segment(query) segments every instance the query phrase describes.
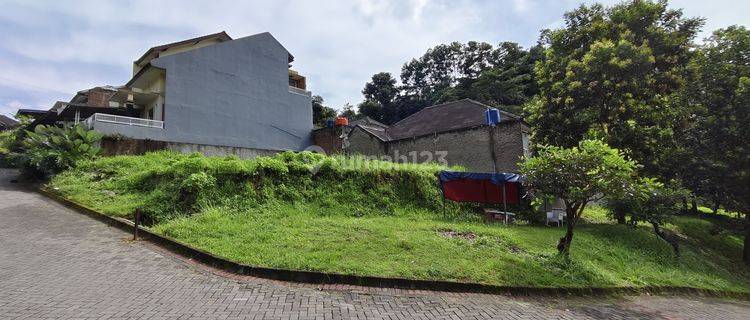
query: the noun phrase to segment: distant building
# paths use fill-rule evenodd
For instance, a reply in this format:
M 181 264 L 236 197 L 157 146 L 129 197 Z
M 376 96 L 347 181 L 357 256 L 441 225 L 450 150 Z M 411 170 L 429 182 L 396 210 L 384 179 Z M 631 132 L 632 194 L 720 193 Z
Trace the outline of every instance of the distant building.
M 320 147 L 328 154 L 334 154 L 343 153 L 344 149 L 344 143 L 345 139 L 353 128 L 359 125 L 370 127 L 386 128 L 388 126 L 369 117 L 365 117 L 357 120 L 350 121 L 348 125 L 340 127 L 338 126 L 317 128 L 312 132 L 313 144 Z
M 6 116 L 2 115 L 0 115 L 0 131 L 8 130 L 13 128 L 17 126 L 18 122 L 15 120 Z
M 133 77 L 123 86 L 102 86 L 80 91 L 68 102 L 59 102 L 42 115 L 37 114 L 35 124 L 83 123 L 90 128 L 108 135 L 135 140 L 150 141 L 153 148 L 203 152 L 207 154 L 234 154 L 248 157 L 285 150 L 302 150 L 309 145 L 312 126 L 311 93 L 306 90 L 306 79 L 290 67 L 294 57 L 269 33 L 262 33 L 234 40 L 224 32 L 213 34 L 150 48 L 133 63 Z
M 367 124 L 363 123 L 357 124 L 351 129 L 342 144 L 348 147 L 344 149 L 347 153 L 377 156 L 386 156 L 396 162 L 422 162 L 429 161 L 436 162 L 443 159 L 450 165 L 460 165 L 472 171 L 493 172 L 518 172 L 517 164 L 528 151 L 530 128 L 519 116 L 501 110 L 501 122 L 494 128 L 486 124 L 485 111 L 491 107 L 470 99 L 465 99 L 427 107 L 390 126 Z

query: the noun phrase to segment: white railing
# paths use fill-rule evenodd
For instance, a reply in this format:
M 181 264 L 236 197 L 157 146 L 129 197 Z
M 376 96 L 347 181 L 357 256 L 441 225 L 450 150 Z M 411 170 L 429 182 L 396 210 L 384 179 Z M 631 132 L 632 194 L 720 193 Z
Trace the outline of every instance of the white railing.
M 164 121 L 146 119 L 131 117 L 114 115 L 108 114 L 97 113 L 86 119 L 85 123 L 88 128 L 93 128 L 94 123 L 97 122 L 111 123 L 125 125 L 147 127 L 163 129 L 164 127 Z
M 304 89 L 298 88 L 293 86 L 289 86 L 289 92 L 297 94 L 304 95 L 309 97 L 311 96 L 311 92 Z

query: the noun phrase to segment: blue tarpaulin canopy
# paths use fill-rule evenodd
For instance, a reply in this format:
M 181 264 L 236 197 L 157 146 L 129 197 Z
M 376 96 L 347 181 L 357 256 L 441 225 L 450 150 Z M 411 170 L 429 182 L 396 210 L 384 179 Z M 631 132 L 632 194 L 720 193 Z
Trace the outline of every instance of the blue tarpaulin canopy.
M 461 202 L 473 202 L 495 204 L 515 204 L 520 202 L 520 193 L 522 176 L 518 174 L 504 173 L 489 173 L 467 172 L 441 171 L 439 175 L 441 187 L 445 199 Z
M 505 182 L 522 182 L 522 176 L 518 174 L 506 173 L 490 173 L 470 172 L 448 171 L 441 171 L 439 175 L 441 182 L 447 182 L 455 180 L 471 179 L 472 180 L 486 180 L 491 182 L 497 185 L 501 185 Z

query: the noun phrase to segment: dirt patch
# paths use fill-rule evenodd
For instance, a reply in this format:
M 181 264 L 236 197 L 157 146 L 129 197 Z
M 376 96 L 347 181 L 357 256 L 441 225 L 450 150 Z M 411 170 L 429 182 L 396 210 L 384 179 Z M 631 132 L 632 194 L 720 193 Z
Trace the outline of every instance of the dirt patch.
M 513 244 L 509 244 L 511 245 L 508 245 L 509 250 L 513 253 L 521 253 L 523 250 L 519 247 Z
M 460 239 L 465 240 L 474 245 L 484 245 L 490 243 L 495 244 L 499 244 L 507 247 L 507 248 L 511 253 L 518 254 L 524 253 L 524 249 L 523 249 L 515 244 L 507 242 L 500 238 L 492 236 L 480 236 L 472 232 L 460 232 L 448 229 L 441 229 L 437 230 L 440 235 L 447 238 L 456 239 Z
M 451 230 L 443 230 L 439 231 L 442 236 L 449 238 L 458 238 L 471 241 L 476 239 L 477 235 L 471 232 L 458 232 Z

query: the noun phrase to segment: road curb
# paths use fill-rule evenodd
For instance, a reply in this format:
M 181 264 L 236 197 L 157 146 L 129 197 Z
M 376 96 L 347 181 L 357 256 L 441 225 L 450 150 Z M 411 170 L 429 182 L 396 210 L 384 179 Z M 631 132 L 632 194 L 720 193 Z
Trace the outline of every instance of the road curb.
M 246 265 L 220 257 L 178 241 L 170 237 L 158 234 L 139 226 L 138 236 L 183 257 L 197 261 L 214 268 L 240 275 L 293 282 L 323 284 L 340 284 L 413 290 L 456 292 L 488 293 L 493 294 L 561 296 L 567 295 L 578 296 L 636 294 L 679 294 L 734 298 L 750 300 L 750 293 L 702 289 L 689 287 L 659 286 L 635 287 L 569 287 L 565 288 L 502 286 L 476 283 L 430 280 L 349 275 L 343 274 L 270 268 Z M 63 197 L 52 190 L 42 187 L 33 189 L 41 194 L 75 211 L 130 233 L 134 231 L 134 223 L 126 219 L 109 216 Z

